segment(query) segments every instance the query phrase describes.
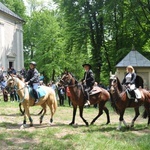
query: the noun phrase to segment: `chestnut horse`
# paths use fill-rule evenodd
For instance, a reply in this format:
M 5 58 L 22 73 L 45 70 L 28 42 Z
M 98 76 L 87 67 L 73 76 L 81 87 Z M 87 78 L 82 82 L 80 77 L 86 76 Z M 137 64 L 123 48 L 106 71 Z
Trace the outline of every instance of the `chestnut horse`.
M 79 84 L 76 79 L 75 79 L 71 73 L 66 72 L 62 77 L 60 81 L 60 84 L 67 85 L 69 88 L 71 95 L 71 100 L 73 107 L 73 115 L 72 122 L 69 124 L 71 125 L 75 123 L 75 118 L 76 114 L 77 106 L 79 106 L 80 116 L 86 125 L 87 126 L 89 125 L 87 121 L 84 119 L 83 114 L 83 110 L 85 102 L 86 102 L 85 99 L 83 88 L 83 85 Z M 99 106 L 99 112 L 97 116 L 92 120 L 91 124 L 95 124 L 93 123 L 103 114 L 103 110 L 104 110 L 107 116 L 107 122 L 106 124 L 110 123 L 109 111 L 108 110 L 105 106 L 105 104 L 108 100 L 110 97 L 108 91 L 102 88 L 101 87 L 101 92 L 94 95 L 90 95 L 90 99 L 89 100 L 91 105 L 97 103 Z
M 115 109 L 118 114 L 120 115 L 119 120 L 119 125 L 117 129 L 120 130 L 121 128 L 121 123 L 123 122 L 126 127 L 128 127 L 123 117 L 125 112 L 125 110 L 127 107 L 134 108 L 135 112 L 135 116 L 132 121 L 131 123 L 131 127 L 133 127 L 135 121 L 140 114 L 139 111 L 139 107 L 142 105 L 144 105 L 144 107 L 148 115 L 148 126 L 150 123 L 150 94 L 147 90 L 140 88 L 139 89 L 139 90 L 141 94 L 141 98 L 136 103 L 134 99 L 129 99 L 126 93 L 126 90 L 123 90 L 123 86 L 121 85 L 119 80 L 117 76 L 115 75 L 110 75 L 110 90 L 112 106 L 114 106 Z
M 46 105 L 48 105 L 50 109 L 51 113 L 50 123 L 54 122 L 53 121 L 53 116 L 57 108 L 57 102 L 55 93 L 53 89 L 49 87 L 45 86 L 42 86 L 44 90 L 46 93 L 46 95 L 40 98 L 38 103 L 36 105 L 34 98 L 30 96 L 28 87 L 27 87 L 23 81 L 16 77 L 12 77 L 12 76 L 8 78 L 7 83 L 7 87 L 10 88 L 17 88 L 17 92 L 20 98 L 21 103 L 23 106 L 25 110 L 23 124 L 24 126 L 26 123 L 26 114 L 28 117 L 30 122 L 30 126 L 33 126 L 33 122 L 31 116 L 30 117 L 29 107 L 31 106 L 35 106 L 40 105 L 44 110 L 43 114 L 40 117 L 40 123 L 42 123 L 44 115 L 45 115 L 46 111 Z

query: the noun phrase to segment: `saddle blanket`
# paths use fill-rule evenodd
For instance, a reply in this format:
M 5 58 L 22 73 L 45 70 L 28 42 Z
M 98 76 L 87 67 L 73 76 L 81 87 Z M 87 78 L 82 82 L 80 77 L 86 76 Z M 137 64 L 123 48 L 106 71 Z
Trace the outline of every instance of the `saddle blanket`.
M 37 91 L 38 95 L 38 99 L 45 96 L 46 94 L 45 90 L 44 90 L 43 86 L 38 86 Z M 29 89 L 29 93 L 31 97 L 35 98 L 33 92 L 33 91 L 31 87 L 27 88 Z
M 93 95 L 101 92 L 102 91 L 100 87 L 96 86 L 92 87 L 94 88 L 88 93 L 91 95 Z
M 136 98 L 139 99 L 141 99 L 141 93 L 139 89 L 138 88 L 134 90 Z M 132 97 L 131 96 L 128 90 L 127 91 L 127 95 L 129 99 L 136 99 Z

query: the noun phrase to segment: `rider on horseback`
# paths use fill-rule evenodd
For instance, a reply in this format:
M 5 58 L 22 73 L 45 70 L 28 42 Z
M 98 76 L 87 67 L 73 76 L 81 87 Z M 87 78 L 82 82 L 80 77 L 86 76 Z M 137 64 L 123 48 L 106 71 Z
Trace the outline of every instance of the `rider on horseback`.
M 126 70 L 127 72 L 125 75 L 124 80 L 123 78 L 122 84 L 126 85 L 129 89 L 131 91 L 128 91 L 132 94 L 130 95 L 135 98 L 135 102 L 138 102 L 137 98 L 136 100 L 135 92 L 134 91 L 136 87 L 135 84 L 136 74 L 133 67 L 131 66 L 127 66 Z
M 30 85 L 33 89 L 33 91 L 36 101 L 35 99 L 35 103 L 38 103 L 38 96 L 37 89 L 39 85 L 39 74 L 37 69 L 36 68 L 36 62 L 32 61 L 31 63 L 30 61 L 30 66 L 28 67 L 30 67 L 27 73 L 27 76 L 25 80 L 26 84 Z
M 90 105 L 89 98 L 89 93 L 92 89 L 95 82 L 93 71 L 91 69 L 91 65 L 89 64 L 84 64 L 82 65 L 85 70 L 84 77 L 82 80 L 86 95 L 86 99 L 87 101 L 85 105 L 88 106 L 86 105 Z

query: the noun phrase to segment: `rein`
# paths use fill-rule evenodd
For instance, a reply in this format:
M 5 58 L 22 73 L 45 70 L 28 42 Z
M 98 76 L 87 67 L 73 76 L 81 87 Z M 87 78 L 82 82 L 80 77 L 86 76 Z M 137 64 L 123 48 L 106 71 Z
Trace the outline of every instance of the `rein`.
M 26 93 L 25 90 L 26 92 L 25 88 L 28 87 L 26 85 L 23 87 L 19 89 L 18 90 L 17 83 L 18 78 L 15 79 L 14 87 L 13 87 L 16 91 L 20 91 L 20 90 L 24 89 L 24 95 L 22 99 L 21 98 L 20 103 L 22 103 L 24 101 Z

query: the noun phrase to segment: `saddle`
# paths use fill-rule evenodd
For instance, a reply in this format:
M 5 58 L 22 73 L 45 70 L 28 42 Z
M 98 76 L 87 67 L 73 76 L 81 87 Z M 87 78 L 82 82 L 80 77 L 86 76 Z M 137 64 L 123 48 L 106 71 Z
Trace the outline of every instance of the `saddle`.
M 89 95 L 94 95 L 99 93 L 103 90 L 99 87 L 97 86 L 92 87 L 94 88 L 89 92 Z
M 44 90 L 43 86 L 38 86 L 37 91 L 38 95 L 38 99 L 45 96 L 46 94 L 45 90 Z M 28 86 L 29 93 L 31 97 L 35 98 L 33 91 L 33 88 L 30 86 Z
M 131 92 L 131 90 L 130 92 L 127 88 L 126 90 L 127 96 L 129 99 L 136 99 L 134 98 L 139 99 L 141 99 L 141 93 L 139 89 L 137 88 L 134 90 L 133 90 L 135 93 L 135 97 L 132 97 Z

